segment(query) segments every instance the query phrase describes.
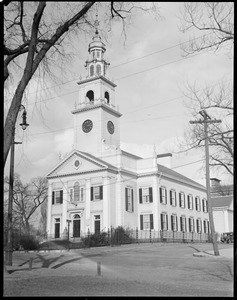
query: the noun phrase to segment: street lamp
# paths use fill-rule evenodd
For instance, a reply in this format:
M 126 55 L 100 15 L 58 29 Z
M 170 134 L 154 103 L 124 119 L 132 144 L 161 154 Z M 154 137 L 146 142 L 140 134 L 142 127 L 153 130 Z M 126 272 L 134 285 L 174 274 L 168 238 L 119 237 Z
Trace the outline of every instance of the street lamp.
M 13 198 L 13 193 L 14 173 L 14 145 L 17 144 L 23 144 L 20 142 L 16 142 L 14 141 L 15 133 L 15 126 L 13 129 L 13 135 L 11 147 L 10 162 L 10 167 L 9 186 L 9 190 L 8 211 L 8 215 L 7 232 L 7 236 L 6 257 L 6 265 L 11 266 L 12 266 L 12 257 L 13 249 L 12 228 L 12 218 Z M 22 116 L 22 123 L 19 125 L 23 127 L 22 128 L 24 131 L 29 125 L 26 121 L 26 115 L 27 115 L 25 107 L 22 104 L 19 109 L 19 110 L 24 109 Z
M 69 236 L 70 226 L 71 220 L 68 219 L 66 220 L 68 224 L 68 239 L 69 241 Z

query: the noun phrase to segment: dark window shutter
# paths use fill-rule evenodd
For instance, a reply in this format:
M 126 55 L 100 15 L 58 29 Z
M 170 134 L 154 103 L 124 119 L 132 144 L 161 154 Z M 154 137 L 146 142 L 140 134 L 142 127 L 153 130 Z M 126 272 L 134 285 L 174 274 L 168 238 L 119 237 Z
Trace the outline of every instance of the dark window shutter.
M 52 195 L 52 204 L 56 203 L 55 202 L 55 192 L 53 190 Z
M 181 193 L 179 193 L 179 205 L 181 208 Z
M 166 225 L 167 223 L 166 228 L 168 231 L 168 215 L 166 215 Z
M 125 210 L 128 211 L 128 188 L 125 188 Z
M 208 212 L 208 200 L 206 200 L 206 212 Z
M 183 194 L 184 204 L 184 209 L 186 207 L 186 203 L 185 194 Z
M 189 232 L 191 232 L 191 225 L 192 219 L 191 218 L 187 219 L 189 220 Z
M 190 196 L 188 194 L 187 198 L 188 204 L 188 209 L 190 209 Z
M 176 215 L 176 229 L 178 232 L 178 217 Z
M 142 203 L 142 188 L 139 188 L 139 203 Z
M 183 231 L 182 222 L 182 217 L 180 217 L 180 231 Z
M 143 215 L 140 215 L 140 229 L 143 230 Z
M 153 223 L 153 214 L 150 214 L 150 229 L 154 229 L 153 226 L 154 228 Z
M 99 188 L 100 196 L 101 201 L 103 198 L 103 186 L 100 186 Z
M 187 232 L 187 225 L 186 216 L 185 219 L 185 232 Z
M 132 213 L 134 210 L 134 202 L 133 193 L 133 189 L 131 190 L 132 202 Z
M 161 230 L 163 230 L 163 214 L 159 215 L 161 216 Z
M 162 188 L 161 187 L 159 188 L 160 192 L 160 203 L 162 203 Z
M 167 204 L 167 190 L 165 188 L 165 204 Z
M 64 203 L 63 202 L 63 190 L 60 190 L 60 204 Z
M 150 203 L 153 202 L 153 196 L 152 191 L 152 187 L 149 187 L 149 201 Z
M 171 216 L 171 230 L 174 230 L 173 221 L 174 216 L 172 214 Z
M 197 218 L 196 222 L 197 234 L 198 232 L 198 220 Z
M 177 204 L 176 199 L 177 201 L 176 196 L 176 191 L 174 192 L 175 196 L 175 207 Z
M 170 205 L 172 205 L 172 191 L 170 189 Z
M 205 205 L 204 201 L 206 200 L 202 199 L 203 212 L 205 212 Z
M 93 201 L 93 187 L 91 187 L 91 201 Z

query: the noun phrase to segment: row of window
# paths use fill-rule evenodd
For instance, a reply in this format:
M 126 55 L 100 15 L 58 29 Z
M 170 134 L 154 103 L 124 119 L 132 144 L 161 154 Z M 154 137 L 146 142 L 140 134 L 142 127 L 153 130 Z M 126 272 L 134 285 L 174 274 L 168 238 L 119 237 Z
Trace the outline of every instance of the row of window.
M 161 213 L 160 216 L 161 223 L 160 225 L 161 230 L 168 230 L 186 232 L 195 232 L 200 233 L 204 232 L 205 233 L 209 233 L 209 221 L 207 220 L 202 221 L 200 218 L 196 219 L 196 223 L 193 217 L 189 217 L 188 220 L 188 224 L 187 222 L 187 218 L 184 216 L 180 216 L 179 221 L 177 215 L 171 215 L 170 218 L 170 224 L 168 218 L 169 220 L 168 214 L 164 213 Z M 140 217 L 140 228 L 141 230 L 145 230 L 154 229 L 153 220 L 153 214 L 141 214 Z
M 153 203 L 152 187 L 147 187 L 149 188 L 140 188 L 139 191 L 139 203 Z M 159 188 L 160 196 L 160 203 L 165 204 L 167 204 L 168 197 L 167 196 L 167 190 L 164 186 Z M 177 206 L 177 201 L 176 192 L 173 188 L 169 191 L 170 201 L 170 205 L 175 206 Z M 184 192 L 179 192 L 179 207 L 184 208 L 186 207 L 186 203 L 185 194 Z M 193 195 L 189 194 L 187 196 L 187 205 L 188 209 L 193 210 L 194 206 Z M 196 211 L 201 211 L 201 200 L 199 196 L 195 197 L 195 207 Z M 208 212 L 207 200 L 206 199 L 202 199 L 202 208 L 203 212 Z
M 84 202 L 84 188 L 80 186 L 78 182 L 74 183 L 74 187 L 69 189 L 69 196 L 70 202 Z M 133 188 L 127 187 L 125 189 L 125 210 L 129 212 L 134 212 L 134 193 Z M 139 188 L 139 203 L 153 203 L 153 195 L 152 186 L 147 188 Z M 98 200 L 103 200 L 103 185 L 99 186 L 95 186 L 91 187 L 91 201 Z M 60 191 L 53 191 L 52 200 L 52 204 L 62 204 L 63 190 Z M 167 190 L 161 186 L 160 191 L 160 202 L 163 204 L 167 204 Z M 176 190 L 170 190 L 170 205 L 177 206 L 176 195 Z M 185 194 L 181 191 L 179 194 L 179 205 L 182 209 L 186 207 L 185 202 Z M 187 203 L 188 209 L 192 210 L 194 209 L 193 200 L 193 196 L 189 194 L 187 197 Z M 195 197 L 195 208 L 197 211 L 201 211 L 201 204 L 200 197 Z M 204 213 L 208 211 L 207 203 L 207 199 L 202 199 L 202 209 Z

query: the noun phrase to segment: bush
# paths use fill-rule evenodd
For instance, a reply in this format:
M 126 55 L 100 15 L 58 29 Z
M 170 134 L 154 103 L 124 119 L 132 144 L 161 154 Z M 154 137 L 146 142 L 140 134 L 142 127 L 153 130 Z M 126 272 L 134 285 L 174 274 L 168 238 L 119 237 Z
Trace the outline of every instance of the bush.
M 37 250 L 39 247 L 39 243 L 34 236 L 22 236 L 20 240 L 20 244 L 24 249 L 25 250 Z
M 83 237 L 82 240 L 83 244 L 85 247 L 89 247 L 104 246 L 109 244 L 107 234 L 106 232 L 103 232 L 94 234 L 90 235 L 86 236 L 88 237 Z
M 132 243 L 132 236 L 131 238 L 129 229 L 125 229 L 121 226 L 118 226 L 118 227 L 112 230 L 111 239 L 111 244 L 117 245 L 119 244 L 123 244 Z

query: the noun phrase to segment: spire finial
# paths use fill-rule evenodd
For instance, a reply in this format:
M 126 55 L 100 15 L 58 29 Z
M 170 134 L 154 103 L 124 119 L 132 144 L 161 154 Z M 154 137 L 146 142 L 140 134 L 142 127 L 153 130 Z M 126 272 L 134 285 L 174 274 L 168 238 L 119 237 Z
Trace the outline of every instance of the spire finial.
M 96 5 L 96 19 L 94 23 L 94 25 L 96 29 L 95 33 L 98 34 L 98 25 L 99 27 L 98 15 L 97 2 Z

